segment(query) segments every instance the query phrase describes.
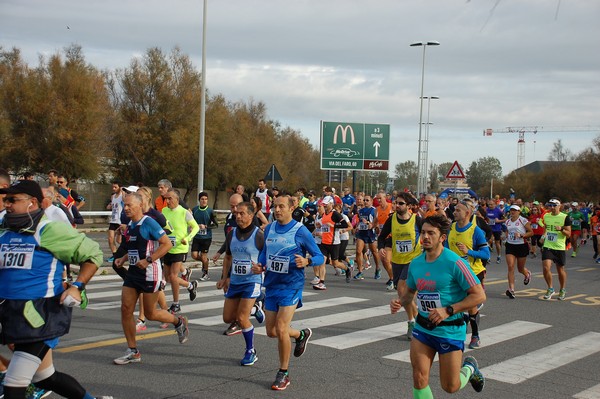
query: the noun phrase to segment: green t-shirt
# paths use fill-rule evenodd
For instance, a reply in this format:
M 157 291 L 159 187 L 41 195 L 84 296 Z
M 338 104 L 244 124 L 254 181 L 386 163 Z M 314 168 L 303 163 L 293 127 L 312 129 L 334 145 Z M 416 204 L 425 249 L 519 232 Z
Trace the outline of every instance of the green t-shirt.
M 578 210 L 574 211 L 572 211 L 568 214 L 571 219 L 571 229 L 573 230 L 580 231 L 582 226 L 582 222 L 584 221 L 584 214 L 582 213 Z
M 556 229 L 557 225 L 562 227 L 571 225 L 568 215 L 561 213 L 554 215 L 550 212 L 543 215 L 543 224 L 546 229 L 545 239 L 544 241 L 543 248 L 566 251 L 566 237 L 561 231 Z

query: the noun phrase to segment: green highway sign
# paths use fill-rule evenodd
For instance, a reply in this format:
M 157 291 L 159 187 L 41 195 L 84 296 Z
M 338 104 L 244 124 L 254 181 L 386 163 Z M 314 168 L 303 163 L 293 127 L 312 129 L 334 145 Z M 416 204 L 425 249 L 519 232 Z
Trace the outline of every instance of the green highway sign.
M 389 170 L 389 156 L 390 128 L 389 124 L 374 124 L 339 122 L 329 122 L 321 121 L 321 169 L 372 170 Z

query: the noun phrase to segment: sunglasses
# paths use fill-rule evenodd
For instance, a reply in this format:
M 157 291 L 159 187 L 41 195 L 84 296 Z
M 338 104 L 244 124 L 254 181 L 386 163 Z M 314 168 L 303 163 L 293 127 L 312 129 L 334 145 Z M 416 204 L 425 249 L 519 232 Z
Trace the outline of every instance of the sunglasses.
M 63 181 L 57 181 L 57 184 L 64 184 L 67 182 Z
M 28 200 L 29 200 L 33 197 L 20 198 L 16 197 L 4 197 L 2 202 L 14 204 L 19 201 Z
M 406 202 L 396 202 L 396 205 L 402 205 L 400 206 L 405 205 L 406 205 Z
M 554 204 L 546 204 L 546 207 L 555 207 L 558 205 Z

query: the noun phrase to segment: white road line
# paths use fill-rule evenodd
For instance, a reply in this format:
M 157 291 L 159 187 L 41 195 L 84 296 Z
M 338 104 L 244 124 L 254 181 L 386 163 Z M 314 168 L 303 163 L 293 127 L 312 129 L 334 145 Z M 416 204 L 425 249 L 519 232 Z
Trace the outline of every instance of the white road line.
M 304 302 L 302 308 L 296 310 L 296 312 L 332 307 L 341 305 L 366 301 L 367 299 L 348 297 L 338 297 L 329 299 L 308 302 Z M 206 317 L 191 319 L 187 323 L 206 326 L 213 326 L 223 324 L 223 319 L 221 314 L 216 316 Z M 181 309 L 184 314 L 187 310 L 190 305 L 188 305 Z M 223 308 L 223 301 L 220 301 L 219 307 Z M 212 304 L 210 302 L 205 304 Z
M 600 351 L 600 333 L 594 332 L 589 332 L 543 348 L 493 365 L 482 369 L 483 375 L 487 378 L 512 384 L 517 384 L 567 364 L 591 355 Z
M 600 384 L 597 385 L 592 387 L 584 391 L 578 393 L 573 396 L 573 398 L 580 399 L 595 399 L 600 398 Z
M 389 305 L 385 305 L 381 306 L 363 309 L 326 315 L 317 317 L 292 321 L 292 327 L 296 329 L 301 329 L 310 327 L 313 330 L 317 328 L 330 326 L 375 317 L 377 317 L 390 314 L 390 310 Z M 260 327 L 255 329 L 255 334 L 266 335 L 265 327 Z
M 337 349 L 346 349 L 379 341 L 391 338 L 396 338 L 402 336 L 402 328 L 406 328 L 406 322 L 400 322 L 381 326 L 369 329 L 365 329 L 349 333 L 310 341 L 311 344 L 321 345 Z
M 551 327 L 550 325 L 517 320 L 512 322 L 504 324 L 483 330 L 479 331 L 482 338 L 482 345 L 489 346 L 510 340 L 538 331 Z M 383 358 L 387 359 L 400 361 L 410 363 L 410 353 L 409 349 L 404 351 L 384 356 Z M 471 351 L 465 344 L 465 352 Z M 470 342 L 470 333 L 467 337 L 467 342 Z M 437 353 L 434 361 L 438 360 Z

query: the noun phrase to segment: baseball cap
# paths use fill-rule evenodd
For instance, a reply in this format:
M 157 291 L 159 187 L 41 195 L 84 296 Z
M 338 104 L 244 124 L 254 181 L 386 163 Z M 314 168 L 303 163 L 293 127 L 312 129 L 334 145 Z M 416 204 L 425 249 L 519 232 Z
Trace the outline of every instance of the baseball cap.
M 280 191 L 279 190 L 277 186 L 275 186 L 271 188 L 273 189 L 272 190 Z
M 328 203 L 333 203 L 334 201 L 334 199 L 330 196 L 325 196 L 322 200 L 322 204 L 325 205 L 330 204 Z
M 571 205 L 575 207 L 577 207 L 579 205 L 578 202 L 572 202 L 572 204 Z
M 559 200 L 555 199 L 553 199 L 549 200 L 546 204 L 547 205 L 551 205 L 560 206 L 561 204 Z
M 533 201 L 533 203 L 531 204 L 535 205 L 539 205 L 539 201 Z
M 504 201 L 500 201 L 499 204 L 500 205 L 504 205 L 505 204 Z
M 515 209 L 514 210 L 520 211 L 522 209 L 517 205 L 511 205 L 509 209 L 511 210 Z
M 124 187 L 123 190 L 124 191 L 127 193 L 137 192 L 139 188 L 138 186 L 130 185 L 132 186 Z
M 10 186 L 6 188 L 0 190 L 0 194 L 20 194 L 18 193 L 26 194 L 37 199 L 40 205 L 43 199 L 43 196 L 41 188 L 37 182 L 29 180 L 18 180 Z

